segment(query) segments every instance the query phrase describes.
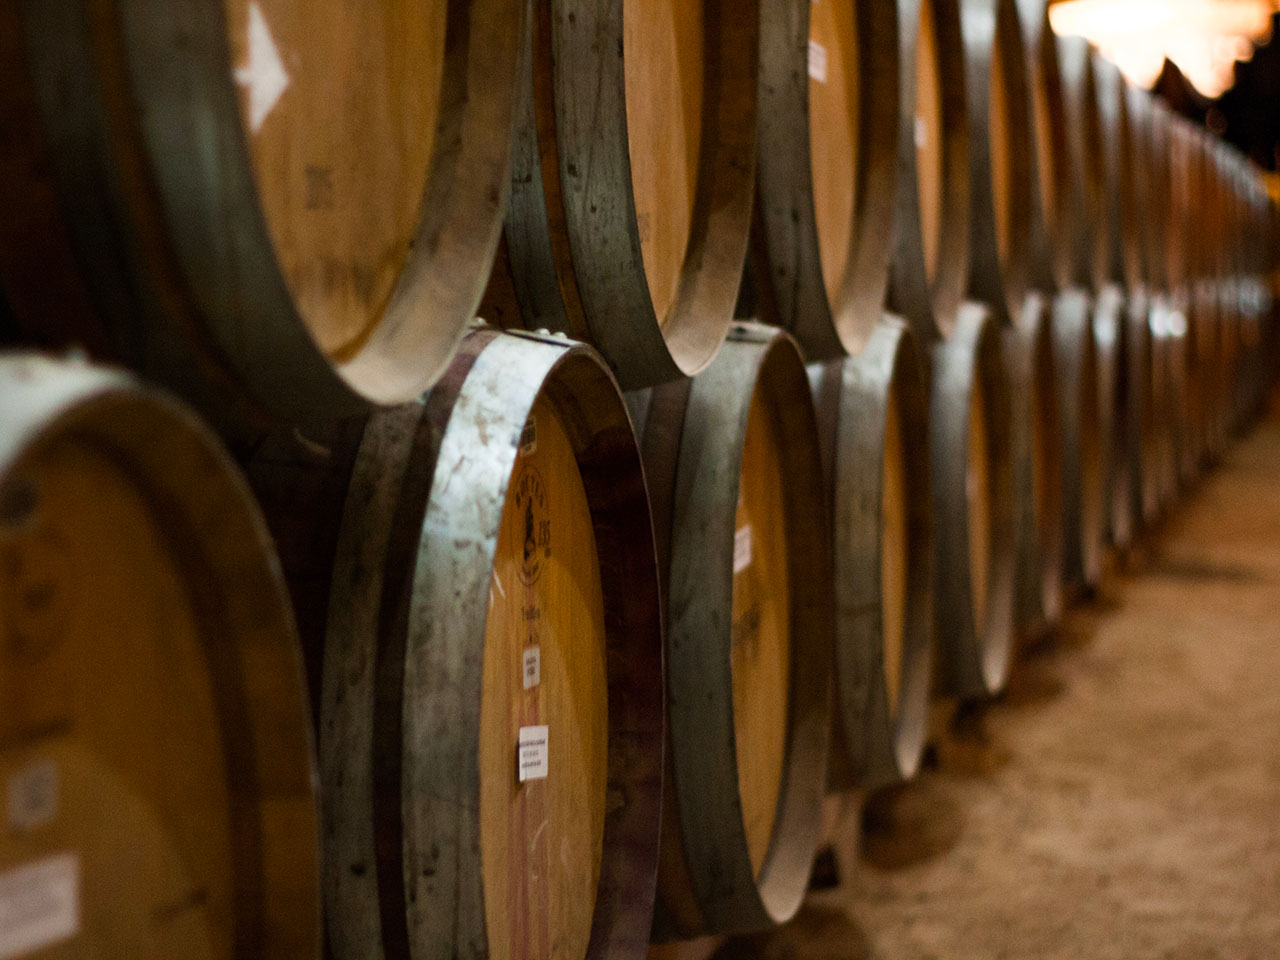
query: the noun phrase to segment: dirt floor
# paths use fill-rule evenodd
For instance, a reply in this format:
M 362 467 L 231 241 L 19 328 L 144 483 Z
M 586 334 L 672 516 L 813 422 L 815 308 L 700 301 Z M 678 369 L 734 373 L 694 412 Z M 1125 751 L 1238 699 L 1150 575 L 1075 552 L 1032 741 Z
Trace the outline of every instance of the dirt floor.
M 1125 572 L 1110 579 L 1099 600 L 1070 614 L 1054 645 L 1024 657 L 1005 699 L 940 743 L 930 768 L 916 784 L 872 798 L 864 812 L 861 863 L 843 864 L 843 886 L 814 895 L 796 922 L 771 936 L 725 943 L 717 960 L 866 960 L 987 960 L 1091 960 L 1144 958 L 1262 960 L 1280 957 L 1280 420 L 1272 418 L 1235 447 L 1221 466 L 1193 490 Z

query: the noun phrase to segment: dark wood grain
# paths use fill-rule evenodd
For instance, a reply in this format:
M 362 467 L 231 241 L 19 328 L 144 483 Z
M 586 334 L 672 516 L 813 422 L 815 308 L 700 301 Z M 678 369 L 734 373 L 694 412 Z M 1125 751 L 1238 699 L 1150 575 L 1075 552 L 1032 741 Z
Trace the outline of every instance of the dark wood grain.
M 838 788 L 876 788 L 911 778 L 918 768 L 927 721 L 933 659 L 933 554 L 928 445 L 928 393 L 922 359 L 910 329 L 897 319 L 885 318 L 873 331 L 861 355 L 809 367 L 818 415 L 832 522 L 835 567 L 837 704 L 831 782 Z M 905 511 L 905 582 L 892 585 L 882 583 L 885 509 Z M 893 406 L 900 431 L 902 463 L 888 468 L 900 472 L 906 494 L 901 503 L 886 503 L 884 487 L 887 419 Z M 891 598 L 902 602 L 901 651 L 897 676 L 887 674 L 884 603 Z
M 970 302 L 961 309 L 952 338 L 934 346 L 930 416 L 934 530 L 936 539 L 935 616 L 939 657 L 938 693 L 965 699 L 985 699 L 1003 688 L 1009 665 L 1013 630 L 1014 532 L 1008 386 L 1002 359 L 997 325 L 986 310 Z M 986 524 L 990 541 L 983 546 L 989 558 L 984 617 L 976 615 L 970 561 L 970 449 L 969 438 L 972 392 L 979 377 L 984 387 L 988 490 L 974 492 L 974 497 L 990 511 Z

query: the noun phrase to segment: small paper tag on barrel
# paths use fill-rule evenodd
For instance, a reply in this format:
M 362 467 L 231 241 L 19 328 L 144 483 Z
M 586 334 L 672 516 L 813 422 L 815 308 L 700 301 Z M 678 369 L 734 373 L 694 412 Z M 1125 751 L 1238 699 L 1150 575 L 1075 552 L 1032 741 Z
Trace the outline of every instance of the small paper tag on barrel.
M 540 684 L 540 646 L 535 645 L 526 648 L 523 652 L 523 687 L 526 691 Z
M 520 727 L 518 741 L 518 774 L 520 782 L 547 778 L 549 774 L 548 738 L 548 726 Z

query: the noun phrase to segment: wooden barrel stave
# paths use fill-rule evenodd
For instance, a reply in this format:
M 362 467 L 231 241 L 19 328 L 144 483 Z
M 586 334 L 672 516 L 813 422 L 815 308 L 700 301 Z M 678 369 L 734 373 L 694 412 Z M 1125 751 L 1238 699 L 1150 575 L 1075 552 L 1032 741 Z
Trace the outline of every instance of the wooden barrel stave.
M 1072 202 L 1071 144 L 1068 129 L 1068 117 L 1056 38 L 1050 23 L 1047 0 L 1018 0 L 1019 20 L 1023 33 L 1027 67 L 1027 80 L 1034 149 L 1029 150 L 1031 182 L 1029 256 L 1029 283 L 1043 292 L 1052 293 L 1075 282 L 1073 262 L 1073 235 L 1080 212 Z
M 934 346 L 930 408 L 931 464 L 935 542 L 935 619 L 939 658 L 938 692 L 964 699 L 981 699 L 996 694 L 1003 686 L 1009 665 L 1013 625 L 1013 527 L 1008 388 L 1004 373 L 996 325 L 987 312 L 975 304 L 963 306 L 952 338 Z
M 906 318 L 923 345 L 949 335 L 965 293 L 968 272 L 971 202 L 969 142 L 964 54 L 959 0 L 900 0 L 898 7 L 900 83 L 897 134 L 898 177 L 895 190 L 894 245 L 887 304 L 893 312 Z
M 909 328 L 898 319 L 885 316 L 858 357 L 809 366 L 823 445 L 824 468 L 830 495 L 836 577 L 836 648 L 837 720 L 834 733 L 831 784 L 839 789 L 879 787 L 913 778 L 919 764 L 927 720 L 933 650 L 932 549 L 928 464 L 927 390 L 922 361 Z
M 1056 625 L 1063 607 L 1064 478 L 1060 394 L 1065 387 L 1059 383 L 1058 360 L 1055 352 L 1052 304 L 1037 293 L 1027 295 L 1018 325 L 1001 332 L 1002 346 L 1010 393 L 1010 422 L 1015 518 L 1015 621 L 1020 637 L 1026 639 Z
M 662 696 L 658 585 L 640 460 L 615 382 L 590 350 L 560 338 L 501 335 L 482 328 L 470 334 L 448 372 L 422 404 L 396 408 L 314 437 L 276 436 L 248 464 L 255 486 L 269 505 L 296 601 L 312 631 L 308 647 L 323 660 L 320 730 L 328 844 L 326 875 L 329 945 L 335 957 L 422 950 L 433 955 L 550 956 L 550 943 L 621 956 L 641 956 L 646 948 L 656 869 L 661 780 Z M 517 727 L 549 726 L 548 764 L 566 771 L 561 781 L 511 786 Z M 521 667 L 526 628 L 537 632 L 539 670 L 532 686 L 506 688 Z M 518 858 L 504 845 L 530 829 L 531 818 L 547 823 Z M 535 548 L 512 560 L 532 521 Z M 568 699 L 559 677 L 572 679 L 578 692 Z M 315 501 L 299 504 L 297 490 L 317 491 Z
M 1057 37 L 1055 43 L 1061 77 L 1067 141 L 1070 146 L 1067 181 L 1069 204 L 1076 213 L 1069 234 L 1072 252 L 1071 271 L 1073 283 L 1095 293 L 1101 290 L 1108 278 L 1108 246 L 1105 238 L 1107 193 L 1102 124 L 1099 109 L 1097 77 L 1090 45 L 1082 37 Z
M 694 380 L 662 385 L 629 401 L 645 431 L 641 442 L 655 505 L 655 527 L 670 531 L 667 613 L 669 772 L 655 940 L 756 929 L 785 922 L 801 904 L 819 835 L 831 720 L 832 584 L 818 437 L 804 369 L 794 342 L 782 331 L 753 324 L 736 325 L 716 360 Z M 766 742 L 779 776 L 752 783 L 742 778 L 742 765 L 759 742 Z M 763 676 L 743 645 L 748 636 L 763 654 L 785 642 L 789 666 Z M 750 676 L 765 681 L 751 712 L 781 723 L 772 733 L 744 713 L 739 685 Z M 765 562 L 787 584 L 782 591 L 757 577 Z M 779 498 L 774 509 L 761 509 L 761 483 Z M 773 530 L 742 535 L 745 520 L 754 529 L 758 521 Z M 777 471 L 786 462 L 788 483 L 779 485 Z M 741 739 L 748 728 L 760 731 L 750 740 Z
M 1053 307 L 1054 351 L 1058 366 L 1063 478 L 1063 576 L 1070 590 L 1077 593 L 1095 589 L 1101 579 L 1107 531 L 1118 530 L 1121 543 L 1127 533 L 1127 515 L 1107 494 L 1118 481 L 1109 443 L 1114 437 L 1116 365 L 1115 328 L 1105 307 L 1099 316 L 1089 298 L 1077 289 L 1060 293 Z
M 989 306 L 1000 324 L 1009 327 L 1019 320 L 1030 274 L 1031 212 L 1034 190 L 1030 157 L 1034 150 L 1025 45 L 1016 0 L 960 0 L 965 63 L 965 88 L 968 104 L 971 203 L 967 295 Z
M 0 360 L 0 603 L 6 610 L 5 750 L 0 760 L 10 787 L 10 830 L 0 848 L 0 869 L 43 864 L 44 892 L 78 917 L 72 926 L 32 933 L 31 950 L 77 939 L 61 948 L 114 957 L 145 953 L 178 957 L 319 957 L 319 861 L 313 751 L 296 632 L 268 536 L 247 489 L 229 458 L 188 412 L 119 374 L 19 353 Z M 12 798 L 19 783 L 27 800 L 19 823 Z

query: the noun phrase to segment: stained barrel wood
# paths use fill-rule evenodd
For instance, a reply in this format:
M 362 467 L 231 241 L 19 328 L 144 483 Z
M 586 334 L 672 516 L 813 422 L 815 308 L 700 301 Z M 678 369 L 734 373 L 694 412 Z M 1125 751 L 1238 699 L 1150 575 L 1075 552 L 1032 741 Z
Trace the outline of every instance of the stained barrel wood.
M 1109 279 L 1106 207 L 1108 200 L 1102 122 L 1100 113 L 1098 81 L 1092 49 L 1083 37 L 1057 37 L 1055 44 L 1061 79 L 1067 142 L 1070 146 L 1067 187 L 1068 204 L 1076 213 L 1068 232 L 1072 251 L 1071 272 L 1073 283 L 1093 292 L 1099 291 Z
M 898 177 L 895 190 L 894 233 L 888 306 L 909 321 L 922 345 L 950 335 L 967 287 L 971 207 L 970 160 L 964 52 L 958 0 L 898 0 L 900 82 L 897 133 Z
M 522 105 L 518 112 L 511 202 L 505 235 L 513 290 L 526 328 L 561 330 L 598 347 L 626 389 L 638 388 L 696 372 L 711 362 L 732 319 L 748 241 L 755 167 L 758 44 L 776 28 L 764 20 L 794 16 L 796 4 L 777 4 L 766 10 L 718 0 L 617 3 L 588 11 L 572 0 L 540 0 L 535 5 Z
M 657 573 L 640 460 L 616 383 L 591 349 L 561 339 L 502 334 L 481 327 L 468 335 L 449 370 L 425 400 L 311 434 L 283 433 L 265 438 L 247 464 L 281 548 L 316 688 L 326 837 L 325 884 L 328 948 L 335 958 L 409 955 L 519 958 L 643 956 L 656 872 L 662 766 L 661 628 Z
M 1004 370 L 997 324 L 983 308 L 971 303 L 961 308 L 952 338 L 934 347 L 930 413 L 931 471 L 935 541 L 935 620 L 939 657 L 939 692 L 967 700 L 989 697 L 1003 688 L 1009 664 L 1013 632 L 1014 532 L 1008 386 Z
M 1095 50 L 1092 54 L 1101 135 L 1099 144 L 1103 161 L 1102 222 L 1105 226 L 1106 275 L 1109 280 L 1123 285 L 1129 297 L 1145 291 L 1146 273 L 1142 211 L 1145 186 L 1141 170 L 1143 115 L 1137 108 L 1139 99 L 1131 95 L 1129 83 L 1115 64 L 1103 57 Z
M 878 322 L 885 298 L 892 245 L 886 241 L 886 224 L 891 224 L 898 165 L 894 138 L 884 134 L 896 126 L 899 97 L 898 6 L 891 0 L 852 4 L 838 0 L 778 4 L 763 16 L 759 83 L 758 210 L 752 245 L 752 260 L 763 317 L 792 331 L 810 359 L 825 359 L 861 351 Z
M 1099 319 L 1112 315 L 1105 304 L 1098 313 L 1087 295 L 1077 288 L 1060 293 L 1053 304 L 1053 346 L 1059 379 L 1058 401 L 1063 485 L 1063 507 L 1062 574 L 1071 594 L 1094 590 L 1101 579 L 1108 529 L 1119 530 L 1119 542 L 1128 543 L 1128 513 L 1109 514 L 1108 482 L 1112 459 L 1111 441 L 1114 437 L 1116 353 L 1113 327 L 1105 334 L 1099 334 Z
M 801 904 L 820 831 L 832 700 L 833 626 L 832 571 L 818 436 L 808 382 L 794 340 L 776 328 L 738 324 L 714 362 L 701 375 L 628 398 L 639 430 L 654 510 L 660 566 L 666 569 L 668 766 L 655 940 L 756 929 L 786 922 Z
M 0 674 L 0 774 L 8 786 L 7 825 L 0 842 L 0 883 L 6 891 L 5 942 L 10 955 L 208 958 L 319 958 L 320 872 L 313 753 L 297 634 L 269 536 L 239 473 L 211 435 L 184 409 L 118 373 L 13 353 L 0 359 L 0 611 L 4 667 Z
M 1018 324 L 1001 332 L 1002 348 L 1010 394 L 1010 434 L 1015 520 L 1015 621 L 1020 638 L 1030 638 L 1056 625 L 1063 608 L 1063 484 L 1064 478 L 1059 395 L 1064 386 L 1059 382 L 1058 359 L 1055 352 L 1052 304 L 1035 291 L 1026 297 Z
M 1032 130 L 1026 54 L 1016 0 L 960 0 L 968 107 L 971 199 L 968 295 L 990 307 L 1000 325 L 1012 326 L 1020 317 L 1029 280 L 1030 212 L 1035 187 L 1029 158 L 1035 147 Z
M 887 317 L 880 322 L 860 356 L 810 366 L 834 533 L 837 697 L 831 783 L 841 788 L 874 788 L 911 778 L 918 768 L 927 722 L 933 648 L 932 597 L 932 547 L 929 480 L 927 380 L 914 338 L 902 321 Z
M 1028 212 L 1030 220 L 1028 280 L 1035 287 L 1049 294 L 1076 283 L 1073 267 L 1073 235 L 1080 212 L 1072 198 L 1071 143 L 1056 36 L 1050 26 L 1047 0 L 1018 0 L 1019 21 L 1023 34 L 1027 67 L 1027 80 L 1033 147 L 1026 152 L 1031 171 L 1032 187 Z
M 1107 284 L 1094 299 L 1092 326 L 1096 348 L 1099 422 L 1101 426 L 1100 442 L 1104 481 L 1104 507 L 1108 543 L 1120 550 L 1128 549 L 1140 525 L 1140 514 L 1135 516 L 1131 481 L 1132 463 L 1128 451 L 1131 426 L 1129 422 L 1127 361 L 1129 337 L 1123 298 L 1118 285 Z
M 7 2 L 1 12 L 6 43 L 3 123 L 8 138 L 24 145 L 3 160 L 4 203 L 16 211 L 0 237 L 0 271 L 29 337 L 45 342 L 85 341 L 96 352 L 118 357 L 229 418 L 269 414 L 297 423 L 416 398 L 444 368 L 481 295 L 502 221 L 509 174 L 514 83 L 524 7 L 509 0 L 349 5 L 205 0 L 195 4 L 134 3 L 110 17 Z

